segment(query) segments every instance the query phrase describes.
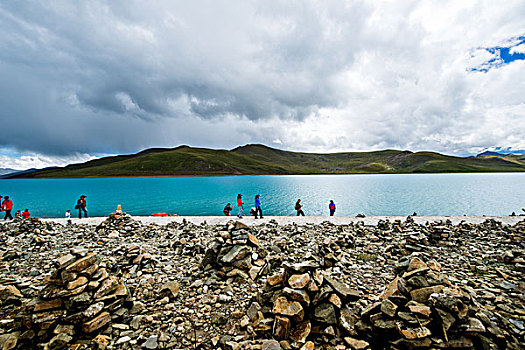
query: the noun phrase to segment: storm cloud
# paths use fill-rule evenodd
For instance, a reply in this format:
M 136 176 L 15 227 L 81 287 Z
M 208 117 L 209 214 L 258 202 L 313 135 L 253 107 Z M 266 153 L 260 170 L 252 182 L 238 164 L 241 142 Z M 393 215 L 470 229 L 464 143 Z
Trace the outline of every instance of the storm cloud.
M 490 2 L 424 1 L 381 2 L 359 1 L 88 1 L 15 1 L 0 3 L 0 115 L 1 167 L 20 166 L 60 164 L 106 154 L 134 152 L 149 147 L 172 147 L 182 144 L 226 149 L 248 143 L 263 143 L 286 149 L 324 152 L 394 148 L 437 151 L 453 154 L 467 154 L 495 146 L 525 149 L 525 61 L 522 56 L 525 21 L 525 3 L 521 1 Z

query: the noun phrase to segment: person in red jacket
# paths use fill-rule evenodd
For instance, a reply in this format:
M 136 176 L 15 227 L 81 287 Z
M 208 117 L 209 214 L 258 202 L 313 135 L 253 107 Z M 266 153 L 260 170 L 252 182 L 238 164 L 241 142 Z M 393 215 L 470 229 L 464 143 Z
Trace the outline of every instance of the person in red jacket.
M 332 200 L 330 200 L 329 208 L 330 214 L 330 216 L 334 216 L 335 210 L 336 212 L 336 207 L 334 201 Z
M 9 198 L 9 196 L 5 196 L 2 205 L 2 210 L 6 212 L 4 220 L 7 220 L 8 218 L 12 220 L 13 218 L 11 214 L 11 211 L 13 207 L 13 203 Z
M 26 219 L 30 217 L 30 213 L 27 208 L 26 210 L 25 208 L 25 211 L 21 213 L 23 219 Z
M 244 217 L 243 216 L 243 208 L 242 195 L 240 194 L 238 194 L 237 199 L 237 204 L 239 212 L 238 212 L 237 216 L 240 218 Z

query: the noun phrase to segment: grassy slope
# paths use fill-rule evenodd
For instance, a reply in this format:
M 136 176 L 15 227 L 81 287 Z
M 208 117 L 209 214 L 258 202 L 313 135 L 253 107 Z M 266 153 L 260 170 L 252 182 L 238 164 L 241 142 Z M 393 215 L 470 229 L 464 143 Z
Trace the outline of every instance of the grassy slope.
M 335 173 L 411 173 L 434 172 L 490 172 L 525 171 L 525 156 L 491 157 L 476 157 L 464 158 L 448 156 L 430 152 L 416 152 L 390 150 L 371 152 L 357 152 L 322 154 L 289 152 L 258 145 L 248 145 L 229 151 L 187 147 L 185 146 L 172 149 L 151 149 L 132 155 L 109 157 L 57 169 L 45 170 L 23 175 L 19 177 L 99 177 L 122 176 L 204 175 L 312 174 Z

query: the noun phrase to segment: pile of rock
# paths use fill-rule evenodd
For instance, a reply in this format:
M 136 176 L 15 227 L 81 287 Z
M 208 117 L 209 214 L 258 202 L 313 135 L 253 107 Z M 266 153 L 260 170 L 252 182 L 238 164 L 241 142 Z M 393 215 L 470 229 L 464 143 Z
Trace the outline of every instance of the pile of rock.
M 119 277 L 120 276 L 128 278 L 135 275 L 138 271 L 149 272 L 153 271 L 154 268 L 157 263 L 150 253 L 146 252 L 137 245 L 133 245 L 129 247 L 122 247 L 115 251 L 115 255 L 120 256 L 115 265 L 113 269 L 115 273 L 120 273 Z
M 0 349 L 12 349 L 16 347 L 19 342 L 20 334 L 21 334 L 20 329 L 23 319 L 22 315 L 24 310 L 23 304 L 27 301 L 27 296 L 32 292 L 27 290 L 30 284 L 19 280 L 10 280 L 2 279 L 0 286 L 0 314 L 2 315 L 0 321 Z
M 385 289 L 378 301 L 369 305 L 360 312 L 360 320 L 353 326 L 361 338 L 370 339 L 374 348 L 390 347 L 399 349 L 424 348 L 506 348 L 505 338 L 495 325 L 468 291 L 452 285 L 442 273 L 440 264 L 434 261 L 425 262 L 417 257 L 405 258 L 397 263 L 398 275 Z
M 302 263 L 290 264 L 284 264 L 280 272 L 268 277 L 264 286 L 257 298 L 250 306 L 241 323 L 251 331 L 257 333 L 259 337 L 272 337 L 278 340 L 283 348 L 294 348 L 313 349 L 314 344 L 341 345 L 345 336 L 355 322 L 353 310 L 355 303 L 360 297 L 358 292 L 337 281 L 323 272 L 315 262 L 307 261 Z
M 15 220 L 5 225 L 0 226 L 0 230 L 5 228 L 7 232 L 19 234 L 29 234 L 27 233 L 35 234 L 39 234 L 43 233 L 46 234 L 54 231 L 54 223 L 50 222 L 45 222 L 36 217 L 31 217 L 26 219 L 20 220 Z
M 201 268 L 205 270 L 213 269 L 217 271 L 219 276 L 225 279 L 239 277 L 246 280 L 250 279 L 255 280 L 265 272 L 268 267 L 267 256 L 264 250 L 259 249 L 259 243 L 256 237 L 251 232 L 249 227 L 237 221 L 228 223 L 217 235 L 207 250 L 201 264 Z
M 127 316 L 130 296 L 127 288 L 118 278 L 109 275 L 105 268 L 97 265 L 98 257 L 94 254 L 80 250 L 74 251 L 57 259 L 58 268 L 49 276 L 45 280 L 45 286 L 28 305 L 28 316 L 22 323 L 27 328 L 20 336 L 19 343 L 34 347 L 38 344 L 45 344 L 46 349 L 58 349 L 82 340 L 89 342 L 96 336 L 107 328 L 112 322 Z
M 130 236 L 142 232 L 143 224 L 139 221 L 133 219 L 130 214 L 124 213 L 114 212 L 109 215 L 108 218 L 97 226 L 96 229 L 97 234 L 107 235 L 110 238 L 117 238 L 121 236 Z

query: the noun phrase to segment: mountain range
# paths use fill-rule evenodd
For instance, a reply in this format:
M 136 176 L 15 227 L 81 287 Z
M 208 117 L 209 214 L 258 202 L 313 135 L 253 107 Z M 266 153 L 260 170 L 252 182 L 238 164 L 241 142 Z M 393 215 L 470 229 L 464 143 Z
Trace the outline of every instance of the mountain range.
M 164 176 L 253 175 L 322 174 L 415 173 L 482 172 L 525 172 L 525 155 L 508 155 L 504 156 L 482 155 L 474 157 L 462 157 L 450 156 L 432 152 L 417 152 L 394 150 L 387 150 L 367 152 L 315 153 L 291 152 L 256 144 L 250 144 L 230 150 L 222 150 L 181 146 L 174 148 L 153 148 L 144 150 L 135 154 L 112 156 L 89 161 L 84 163 L 52 168 L 22 172 L 4 176 L 10 178 L 63 178 Z

